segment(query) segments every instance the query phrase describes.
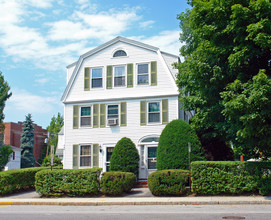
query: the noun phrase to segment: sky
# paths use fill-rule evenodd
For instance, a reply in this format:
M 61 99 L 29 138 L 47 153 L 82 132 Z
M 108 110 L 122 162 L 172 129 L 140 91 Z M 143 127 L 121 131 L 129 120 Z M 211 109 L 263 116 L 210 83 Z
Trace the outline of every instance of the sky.
M 177 15 L 189 8 L 185 0 L 71 0 L 0 0 L 0 70 L 11 88 L 12 96 L 7 102 L 4 110 L 5 122 L 13 122 L 24 121 L 27 114 L 31 112 L 33 121 L 44 128 L 48 126 L 52 117 L 59 112 L 63 115 L 64 106 L 60 100 L 66 85 L 66 66 L 78 60 L 79 56 L 98 46 L 119 36 L 137 40 L 158 47 L 163 51 L 178 55 L 182 44 L 179 40 L 180 29 Z

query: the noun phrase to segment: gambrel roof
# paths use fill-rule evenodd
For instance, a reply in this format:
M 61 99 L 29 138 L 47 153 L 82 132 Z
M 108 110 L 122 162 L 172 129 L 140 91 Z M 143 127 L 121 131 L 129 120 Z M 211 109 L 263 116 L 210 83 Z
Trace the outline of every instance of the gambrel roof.
M 66 99 L 72 86 L 80 68 L 84 60 L 85 59 L 101 51 L 110 46 L 119 42 L 123 42 L 132 45 L 149 50 L 157 53 L 158 55 L 164 63 L 166 68 L 171 74 L 170 75 L 174 78 L 172 79 L 176 80 L 175 76 L 167 66 L 167 65 L 162 54 L 164 54 L 175 58 L 179 60 L 180 60 L 178 56 L 168 53 L 160 51 L 160 49 L 156 47 L 137 41 L 118 36 L 112 40 L 105 43 L 95 48 L 80 56 L 77 62 L 75 62 L 67 66 L 67 68 L 75 67 L 64 92 L 61 99 L 62 102 L 65 102 Z

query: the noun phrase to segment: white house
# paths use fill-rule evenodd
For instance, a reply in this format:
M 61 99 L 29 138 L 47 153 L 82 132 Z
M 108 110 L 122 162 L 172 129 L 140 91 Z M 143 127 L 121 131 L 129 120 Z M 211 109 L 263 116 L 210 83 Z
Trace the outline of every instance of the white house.
M 4 170 L 19 169 L 21 168 L 21 153 L 22 149 L 15 147 L 11 146 L 11 147 L 13 151 L 13 152 L 10 156 L 9 162 L 6 165 L 4 169 Z
M 128 137 L 135 143 L 140 156 L 139 179 L 146 179 L 149 174 L 156 170 L 156 151 L 160 134 L 167 123 L 178 118 L 187 119 L 187 113 L 181 110 L 178 99 L 179 92 L 175 82 L 177 70 L 173 68 L 172 64 L 179 61 L 179 57 L 159 50 L 159 48 L 122 37 L 118 37 L 82 55 L 77 62 L 67 66 L 67 85 L 62 98 L 64 105 L 64 127 L 62 137 L 62 146 L 58 147 L 63 149 L 63 163 L 64 169 L 96 167 L 101 167 L 104 172 L 108 169 L 113 148 L 122 137 Z

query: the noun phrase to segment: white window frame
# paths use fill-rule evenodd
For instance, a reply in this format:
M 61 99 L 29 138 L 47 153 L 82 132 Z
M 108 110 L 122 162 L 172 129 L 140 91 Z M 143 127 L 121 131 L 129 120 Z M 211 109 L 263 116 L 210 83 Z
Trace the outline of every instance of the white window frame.
M 90 85 L 91 89 L 100 89 L 104 87 L 104 76 L 103 78 L 104 74 L 103 67 L 93 67 L 92 69 L 91 67 L 90 76 Z M 93 78 L 92 75 L 92 71 L 95 69 L 101 69 L 102 71 L 102 77 L 101 75 L 102 82 L 102 86 L 100 87 L 93 87 L 93 83 L 92 82 Z M 98 79 L 100 79 L 99 77 Z
M 93 144 L 80 144 L 79 147 L 79 168 L 92 168 L 93 166 Z M 90 155 L 84 155 L 84 157 L 90 156 L 90 166 L 81 166 L 81 156 L 82 158 L 81 153 L 81 147 L 83 146 L 90 146 Z
M 127 87 L 127 81 L 126 83 L 127 79 L 127 65 L 117 65 L 113 66 L 113 80 L 112 85 L 113 83 L 113 88 L 123 88 Z M 124 81 L 124 85 L 120 86 L 115 86 L 115 68 L 118 67 L 124 67 L 124 78 L 125 76 Z
M 136 84 L 139 86 L 150 85 L 150 63 L 139 63 L 135 66 L 137 66 L 136 71 Z M 141 74 L 143 73 L 139 74 L 138 71 L 139 68 L 137 67 L 140 65 L 143 65 L 146 64 L 148 65 L 148 73 Z M 141 75 L 145 75 L 148 74 L 148 83 L 140 84 L 138 81 L 138 76 Z
M 114 146 L 106 146 L 105 149 L 105 172 L 107 172 L 110 170 L 107 171 L 107 166 L 110 166 L 110 159 L 108 162 L 107 157 L 108 155 L 106 154 L 108 153 L 107 150 L 108 148 L 112 148 L 114 151 Z
M 80 113 L 79 121 L 80 125 L 80 128 L 91 128 L 92 127 L 93 111 L 92 105 L 89 105 L 85 106 L 79 106 L 80 108 L 79 107 Z M 81 117 L 89 117 L 87 116 L 81 116 L 81 108 L 85 108 L 83 107 L 90 107 L 90 125 L 84 126 L 81 125 Z
M 147 123 L 148 125 L 157 124 L 162 124 L 162 110 L 161 112 L 162 105 L 161 100 L 157 101 L 159 100 L 154 100 L 152 101 L 148 101 L 147 104 Z M 149 104 L 152 103 L 159 103 L 159 112 L 160 116 L 159 118 L 159 122 L 149 122 L 149 113 L 150 115 L 149 108 Z
M 110 127 L 107 122 L 108 119 L 117 119 L 118 121 L 118 125 L 117 126 L 121 125 L 120 124 L 120 104 L 118 103 L 114 104 L 107 104 L 106 107 L 106 126 L 109 127 Z M 108 106 L 111 106 L 114 105 L 118 106 L 118 117 L 114 118 L 108 118 Z

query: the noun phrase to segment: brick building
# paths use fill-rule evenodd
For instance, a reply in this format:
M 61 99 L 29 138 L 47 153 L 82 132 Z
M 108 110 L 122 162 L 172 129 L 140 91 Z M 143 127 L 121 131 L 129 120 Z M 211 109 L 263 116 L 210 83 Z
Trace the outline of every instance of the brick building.
M 4 123 L 5 126 L 5 130 L 3 138 L 3 142 L 5 145 L 9 145 L 15 147 L 20 148 L 20 142 L 22 131 L 23 126 L 23 122 L 13 123 L 15 122 L 8 122 Z M 47 136 L 47 130 L 44 129 L 36 124 L 32 124 L 34 125 L 34 134 L 35 132 L 34 139 L 34 154 L 33 152 L 36 161 L 41 158 L 41 154 L 43 149 L 45 146 L 44 141 Z

